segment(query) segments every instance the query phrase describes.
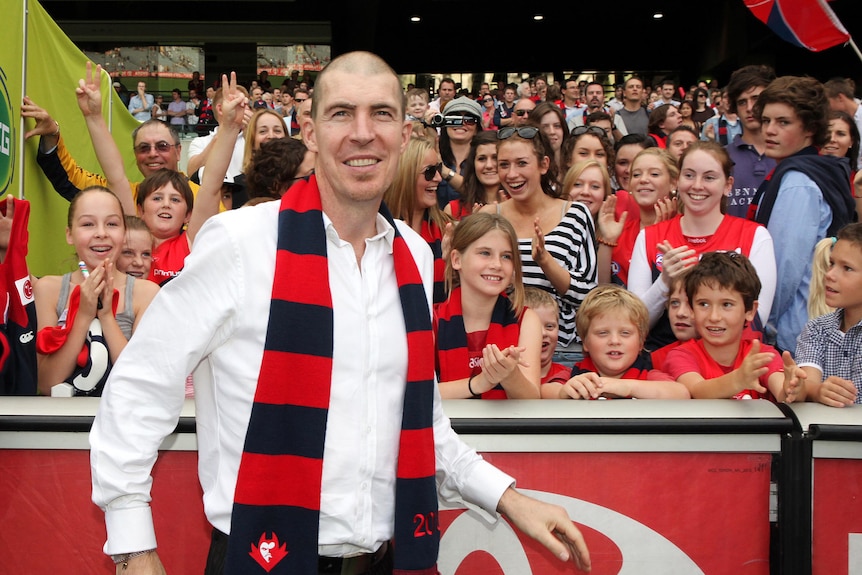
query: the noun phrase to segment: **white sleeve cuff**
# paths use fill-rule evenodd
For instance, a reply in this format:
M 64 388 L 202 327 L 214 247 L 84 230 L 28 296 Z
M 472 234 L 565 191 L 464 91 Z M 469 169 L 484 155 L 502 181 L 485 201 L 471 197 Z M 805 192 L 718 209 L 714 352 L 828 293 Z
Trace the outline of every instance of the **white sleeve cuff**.
M 496 521 L 499 515 L 496 510 L 502 496 L 507 489 L 515 486 L 515 479 L 482 459 L 474 465 L 470 472 L 469 480 L 462 486 L 460 495 L 469 508 L 479 512 L 482 517 L 491 522 Z
M 109 555 L 115 555 L 153 549 L 157 547 L 151 510 L 149 506 L 136 507 L 112 510 L 108 509 L 105 514 L 105 519 L 108 538 L 104 546 L 104 552 Z

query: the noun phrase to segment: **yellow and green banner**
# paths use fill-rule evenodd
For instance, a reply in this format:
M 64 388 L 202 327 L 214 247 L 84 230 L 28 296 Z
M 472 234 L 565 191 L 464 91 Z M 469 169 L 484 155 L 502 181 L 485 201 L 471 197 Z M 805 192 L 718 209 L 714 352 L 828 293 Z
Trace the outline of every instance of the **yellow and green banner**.
M 24 134 L 35 125 L 32 120 L 21 118 L 20 108 L 25 95 L 45 110 L 60 124 L 65 145 L 81 167 L 94 172 L 101 172 L 82 116 L 76 103 L 75 90 L 79 80 L 84 77 L 87 58 L 63 32 L 36 0 L 0 0 L 0 11 L 5 21 L 4 32 L 0 37 L 0 194 L 10 193 L 31 202 L 29 252 L 28 263 L 31 273 L 37 276 L 62 273 L 73 269 L 77 261 L 72 248 L 65 241 L 66 218 L 69 204 L 55 192 L 36 162 L 38 136 L 25 141 Z M 132 181 L 140 179 L 132 151 L 131 134 L 138 123 L 129 113 L 113 89 L 111 77 L 103 73 L 101 85 L 104 114 L 125 161 L 126 171 Z

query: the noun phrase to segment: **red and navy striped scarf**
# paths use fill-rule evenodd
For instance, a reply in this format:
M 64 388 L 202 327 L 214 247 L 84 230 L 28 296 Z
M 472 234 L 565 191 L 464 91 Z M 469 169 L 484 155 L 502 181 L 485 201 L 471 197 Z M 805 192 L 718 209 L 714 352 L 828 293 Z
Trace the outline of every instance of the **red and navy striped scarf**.
M 257 573 L 316 575 L 322 471 L 333 361 L 333 313 L 328 274 L 326 238 L 317 180 L 299 182 L 282 198 L 278 221 L 278 242 L 270 312 L 262 362 L 237 479 L 225 575 L 245 575 Z M 407 331 L 408 363 L 395 487 L 394 572 L 398 574 L 435 575 L 439 541 L 433 426 L 434 368 L 433 339 L 428 305 L 422 280 L 411 254 L 385 206 L 380 211 L 396 232 L 393 243 L 394 266 Z M 421 518 L 422 530 L 414 523 Z
M 453 381 L 480 374 L 481 368 L 477 365 L 471 365 L 470 354 L 468 349 L 467 334 L 463 318 L 461 295 L 461 287 L 454 289 L 446 301 L 435 307 L 435 321 L 438 377 L 440 381 Z M 487 332 L 486 344 L 495 344 L 502 349 L 513 345 L 518 346 L 520 328 L 520 319 L 514 312 L 508 298 L 501 294 L 497 299 Z M 482 395 L 482 399 L 507 399 L 506 391 L 499 385 Z
M 420 235 L 428 244 L 432 251 L 434 258 L 434 271 L 433 304 L 441 303 L 446 300 L 445 273 L 445 261 L 442 256 L 442 245 L 443 233 L 438 224 L 429 218 L 426 211 L 420 230 Z

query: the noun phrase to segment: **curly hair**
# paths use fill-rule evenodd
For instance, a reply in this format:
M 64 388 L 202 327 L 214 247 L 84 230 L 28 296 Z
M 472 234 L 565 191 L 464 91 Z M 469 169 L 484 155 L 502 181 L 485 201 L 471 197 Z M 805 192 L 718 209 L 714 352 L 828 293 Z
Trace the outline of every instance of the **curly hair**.
M 812 134 L 812 144 L 819 147 L 826 143 L 828 136 L 828 116 L 830 109 L 829 102 L 822 83 L 814 78 L 807 76 L 782 76 L 777 78 L 766 87 L 760 94 L 754 106 L 753 112 L 756 117 L 761 119 L 765 107 L 770 104 L 780 103 L 792 107 L 802 124 L 804 130 Z
M 259 198 L 280 198 L 293 182 L 298 179 L 297 172 L 305 158 L 308 149 L 302 141 L 294 138 L 279 138 L 262 143 L 260 147 L 253 155 L 249 166 L 245 174 L 246 180 L 246 187 L 249 199 Z

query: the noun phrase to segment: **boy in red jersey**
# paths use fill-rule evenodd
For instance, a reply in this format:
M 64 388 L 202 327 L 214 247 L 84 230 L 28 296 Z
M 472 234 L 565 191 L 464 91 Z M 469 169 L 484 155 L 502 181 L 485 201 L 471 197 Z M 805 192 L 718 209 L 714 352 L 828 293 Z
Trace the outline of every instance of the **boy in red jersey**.
M 757 312 L 757 296 L 760 292 L 761 283 L 753 266 L 746 256 L 733 252 L 707 252 L 686 276 L 686 291 L 692 306 L 695 326 L 700 337 L 686 342 L 670 352 L 665 360 L 664 367 L 668 374 L 687 388 L 693 398 L 767 399 L 778 402 L 791 401 L 799 391 L 799 379 L 805 379 L 805 372 L 798 368 L 788 352 L 780 354 L 773 347 L 761 343 L 757 334 L 748 327 Z
M 576 316 L 577 331 L 583 342 L 585 358 L 573 367 L 570 380 L 563 383 L 550 382 L 541 387 L 542 397 L 549 399 L 598 399 L 602 398 L 679 399 L 689 399 L 688 391 L 663 373 L 649 368 L 648 362 L 640 355 L 647 334 L 649 314 L 643 302 L 636 296 L 624 288 L 609 284 L 596 287 L 587 294 Z

